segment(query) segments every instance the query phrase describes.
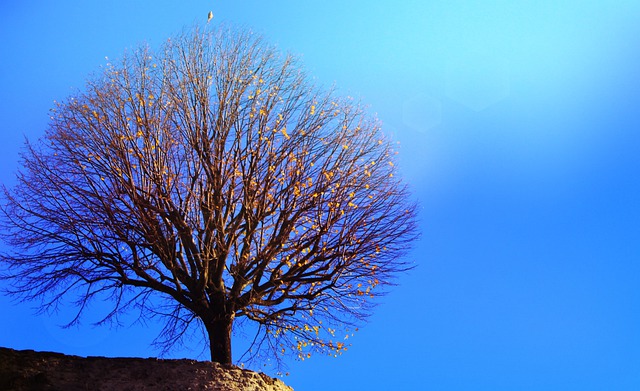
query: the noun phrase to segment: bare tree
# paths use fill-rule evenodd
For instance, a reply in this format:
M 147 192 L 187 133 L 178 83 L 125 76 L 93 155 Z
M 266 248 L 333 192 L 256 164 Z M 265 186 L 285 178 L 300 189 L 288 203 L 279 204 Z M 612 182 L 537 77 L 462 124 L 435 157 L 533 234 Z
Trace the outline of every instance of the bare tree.
M 103 321 L 113 320 L 119 313 L 136 307 L 144 313 L 167 316 L 161 340 L 168 346 L 179 341 L 190 326 L 201 326 L 208 336 L 212 362 L 232 363 L 231 336 L 233 321 L 244 319 L 258 323 L 255 351 L 275 353 L 293 352 L 303 358 L 315 351 L 336 354 L 344 350 L 344 335 L 369 314 L 374 300 L 398 272 L 408 268 L 401 259 L 416 235 L 414 206 L 395 170 L 392 143 L 382 135 L 378 121 L 369 117 L 357 103 L 311 85 L 294 58 L 279 53 L 250 32 L 226 30 L 211 33 L 196 29 L 167 41 L 157 54 L 145 47 L 126 55 L 118 65 L 109 64 L 78 93 L 53 109 L 50 125 L 41 141 L 26 144 L 15 188 L 5 190 L 2 236 L 12 249 L 0 257 L 11 283 L 10 292 L 24 300 L 40 299 L 41 309 L 53 306 L 69 295 L 77 299 L 78 318 L 89 301 L 100 294 L 110 295 L 114 305 Z

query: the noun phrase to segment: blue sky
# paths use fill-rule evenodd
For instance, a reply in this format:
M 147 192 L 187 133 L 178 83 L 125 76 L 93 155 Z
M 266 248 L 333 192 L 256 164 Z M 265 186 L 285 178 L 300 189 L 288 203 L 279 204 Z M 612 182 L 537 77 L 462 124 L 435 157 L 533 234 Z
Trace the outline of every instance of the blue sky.
M 351 341 L 352 346 L 341 358 L 317 357 L 301 362 L 291 361 L 285 381 L 297 390 L 640 390 L 640 104 L 640 4 L 636 1 L 320 1 L 122 1 L 78 2 L 66 0 L 43 2 L 9 0 L 0 5 L 0 97 L 0 182 L 11 185 L 24 137 L 35 139 L 43 134 L 54 99 L 64 99 L 104 62 L 145 41 L 154 46 L 213 11 L 214 21 L 246 26 L 259 32 L 280 48 L 300 55 L 318 84 L 337 85 L 341 93 L 361 97 L 400 143 L 401 170 L 420 205 L 421 239 L 409 257 L 417 265 L 381 303 L 375 314 Z M 55 325 L 65 321 L 65 309 L 57 316 L 36 316 L 29 307 L 0 296 L 0 346 L 88 355 L 150 357 L 157 353 L 148 346 L 158 329 L 156 324 L 126 326 L 117 330 L 84 327 L 62 330 Z M 175 357 L 198 357 L 199 348 L 175 352 Z

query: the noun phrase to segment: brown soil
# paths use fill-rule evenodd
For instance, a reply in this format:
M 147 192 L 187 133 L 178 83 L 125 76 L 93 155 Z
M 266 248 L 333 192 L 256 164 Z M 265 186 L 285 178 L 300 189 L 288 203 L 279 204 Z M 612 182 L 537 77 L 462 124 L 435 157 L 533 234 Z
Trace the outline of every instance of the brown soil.
M 264 374 L 233 367 L 225 367 L 216 363 L 190 360 L 164 360 L 160 359 L 87 357 L 69 356 L 58 353 L 44 352 L 37 352 L 30 350 L 19 351 L 0 347 L 0 390 L 7 391 L 86 391 L 125 391 L 172 390 L 249 391 L 294 391 L 280 380 L 272 378 Z

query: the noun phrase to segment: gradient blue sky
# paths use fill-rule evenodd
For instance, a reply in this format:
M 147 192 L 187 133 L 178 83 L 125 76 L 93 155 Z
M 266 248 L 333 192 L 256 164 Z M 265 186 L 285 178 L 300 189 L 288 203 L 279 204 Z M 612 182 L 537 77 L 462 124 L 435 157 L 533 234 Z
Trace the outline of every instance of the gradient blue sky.
M 195 21 L 205 21 L 208 10 L 214 10 L 214 21 L 247 26 L 265 35 L 269 41 L 300 56 L 319 84 L 336 84 L 342 93 L 361 97 L 400 143 L 400 167 L 419 202 L 422 237 L 409 257 L 418 267 L 403 277 L 354 339 L 350 350 L 338 358 L 316 356 L 303 362 L 290 361 L 286 382 L 298 391 L 325 390 L 640 390 L 640 83 L 640 1 L 397 1 L 327 0 L 321 2 L 265 0 L 213 1 L 3 1 L 0 6 L 0 149 L 0 183 L 12 184 L 24 135 L 34 140 L 43 134 L 54 99 L 64 99 L 104 62 L 145 41 L 154 46 Z M 88 355 L 149 357 L 157 353 L 149 347 L 159 325 L 136 325 L 115 330 L 86 327 L 62 330 L 55 326 L 66 319 L 64 309 L 59 316 L 35 316 L 29 307 L 0 296 L 0 346 Z M 197 357 L 200 349 L 177 351 L 174 357 Z

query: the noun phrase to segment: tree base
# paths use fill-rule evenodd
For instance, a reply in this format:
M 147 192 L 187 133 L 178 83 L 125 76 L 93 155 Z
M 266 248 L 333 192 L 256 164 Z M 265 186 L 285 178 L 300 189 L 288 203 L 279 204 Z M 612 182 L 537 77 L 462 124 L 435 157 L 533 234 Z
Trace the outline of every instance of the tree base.
M 175 360 L 131 358 L 81 357 L 48 352 L 37 352 L 30 350 L 19 351 L 0 347 L 0 389 L 10 391 L 43 390 L 79 390 L 90 389 L 103 391 L 128 390 L 136 391 L 149 390 L 185 390 L 189 389 L 231 391 L 294 391 L 291 387 L 286 386 L 282 381 L 263 374 L 230 366 L 224 366 L 211 362 L 201 362 L 187 359 Z

